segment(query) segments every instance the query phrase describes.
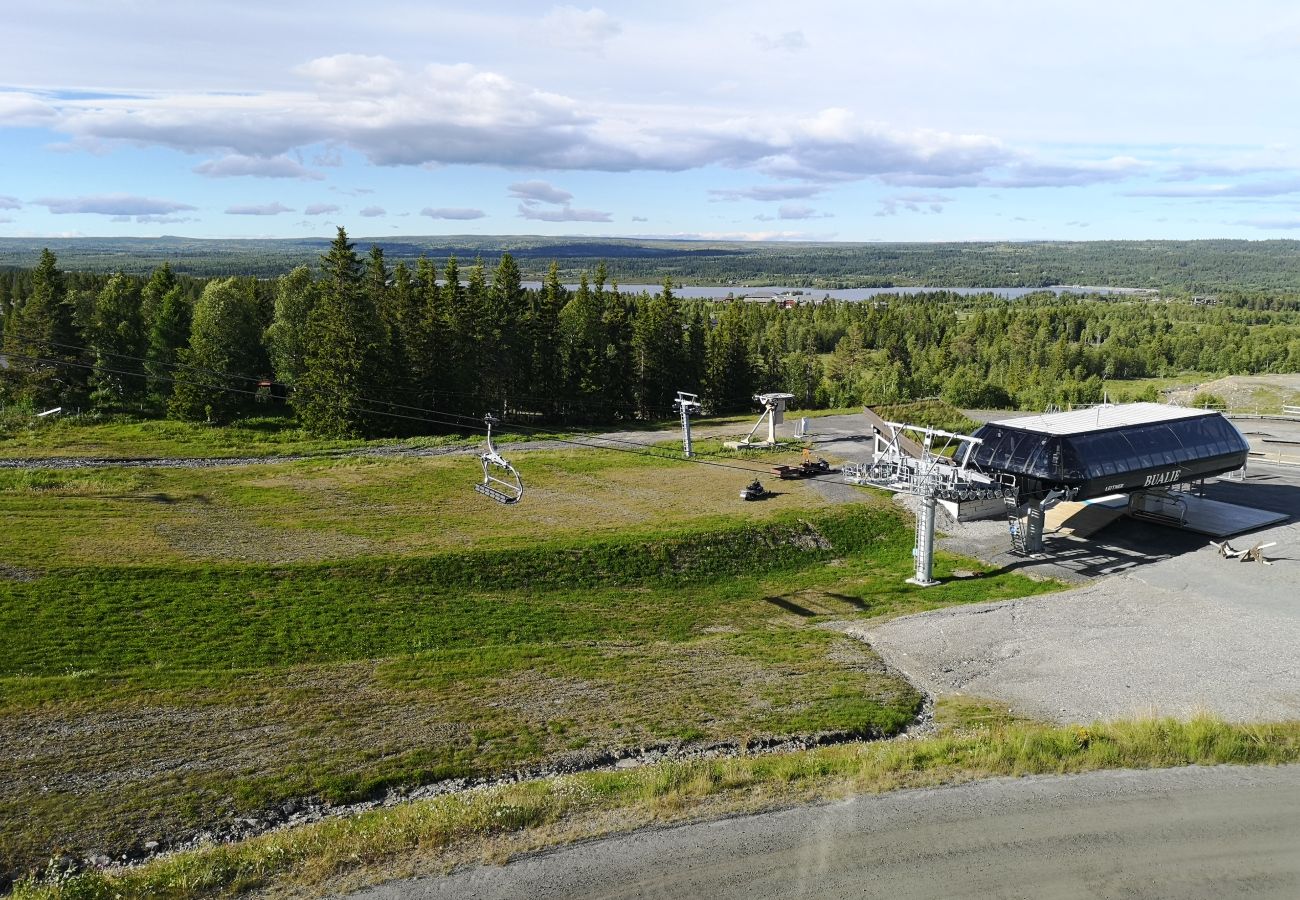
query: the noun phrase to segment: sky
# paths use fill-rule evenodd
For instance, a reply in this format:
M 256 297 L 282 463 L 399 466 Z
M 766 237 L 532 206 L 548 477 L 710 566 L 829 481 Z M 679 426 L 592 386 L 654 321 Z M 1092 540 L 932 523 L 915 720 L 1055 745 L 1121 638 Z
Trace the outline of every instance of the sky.
M 934 0 L 827 2 L 604 2 L 599 5 L 505 2 L 157 0 L 0 0 L 6 28 L 0 63 L 0 236 L 331 237 L 340 224 L 353 236 L 533 234 L 756 240 L 879 241 L 1300 237 L 1300 5 L 1288 1 Z

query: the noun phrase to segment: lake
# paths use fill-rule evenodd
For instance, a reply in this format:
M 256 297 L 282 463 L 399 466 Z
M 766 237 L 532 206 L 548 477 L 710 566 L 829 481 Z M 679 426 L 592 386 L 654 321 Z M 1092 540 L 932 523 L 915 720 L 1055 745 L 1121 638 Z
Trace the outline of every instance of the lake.
M 948 292 L 965 296 L 983 294 L 991 294 L 1012 300 L 1035 292 L 1050 291 L 1059 295 L 1063 293 L 1143 294 L 1156 292 L 1133 288 L 1065 285 L 1046 288 L 1010 287 L 977 288 L 971 287 L 890 287 L 839 289 L 796 288 L 777 286 L 756 287 L 698 286 L 685 285 L 674 289 L 674 294 L 680 298 L 724 299 L 730 296 L 775 296 L 799 291 L 806 298 L 860 301 L 878 297 L 939 292 Z M 620 292 L 635 294 L 645 292 L 653 295 L 661 290 L 661 285 L 641 284 L 619 284 Z M 530 288 L 541 288 L 541 282 L 525 281 L 524 286 Z M 569 291 L 577 290 L 578 284 L 565 284 Z

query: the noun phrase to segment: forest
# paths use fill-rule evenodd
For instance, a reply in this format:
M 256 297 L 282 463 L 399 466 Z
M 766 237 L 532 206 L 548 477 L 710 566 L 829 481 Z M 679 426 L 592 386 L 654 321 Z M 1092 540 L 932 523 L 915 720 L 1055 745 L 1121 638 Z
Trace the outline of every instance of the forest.
M 277 277 L 192 277 L 163 260 L 149 275 L 64 270 L 54 251 L 43 249 L 37 267 L 0 272 L 3 336 L 0 386 L 5 404 L 32 411 L 58 407 L 219 422 L 286 404 L 310 433 L 337 437 L 431 433 L 466 427 L 489 411 L 515 422 L 590 424 L 662 419 L 679 389 L 699 393 L 713 414 L 750 410 L 754 391 L 789 390 L 801 408 L 840 407 L 939 396 L 959 407 L 1040 408 L 1102 401 L 1103 382 L 1193 371 L 1238 374 L 1300 371 L 1300 310 L 1265 296 L 1220 302 L 1041 293 L 1014 300 L 939 292 L 881 298 L 871 302 L 811 302 L 789 308 L 776 304 L 684 300 L 674 295 L 672 274 L 655 294 L 620 292 L 604 259 L 578 273 L 576 290 L 565 288 L 558 259 L 549 263 L 539 288 L 524 287 L 524 270 L 512 252 L 464 263 L 455 255 L 392 260 L 378 244 L 362 255 L 342 228 L 310 267 L 303 264 Z M 1157 399 L 1148 388 L 1110 399 Z
M 552 260 L 558 263 L 561 280 L 572 283 L 604 261 L 610 278 L 625 283 L 656 284 L 668 276 L 677 284 L 726 285 L 772 285 L 818 289 L 865 287 L 1042 287 L 1065 284 L 1157 289 L 1179 295 L 1222 293 L 1247 299 L 1282 294 L 1294 305 L 1300 294 L 1300 242 L 1284 240 L 896 243 L 739 242 L 602 238 L 464 235 L 460 236 L 363 238 L 358 243 L 380 245 L 390 266 L 402 261 L 413 268 L 421 256 L 443 260 L 453 255 L 465 260 L 482 258 L 490 270 L 509 252 L 526 280 L 542 280 Z M 0 238 L 0 267 L 26 268 L 47 245 L 69 270 L 144 275 L 166 262 L 178 273 L 201 277 L 248 275 L 272 279 L 314 261 L 330 247 L 328 238 L 216 240 L 163 237 L 159 238 Z

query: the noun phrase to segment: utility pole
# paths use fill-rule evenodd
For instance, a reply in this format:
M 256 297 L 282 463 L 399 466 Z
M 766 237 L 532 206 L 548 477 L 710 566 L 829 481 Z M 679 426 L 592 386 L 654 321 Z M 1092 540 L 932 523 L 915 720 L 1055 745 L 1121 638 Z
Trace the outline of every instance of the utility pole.
M 686 458 L 691 458 L 693 455 L 690 417 L 693 412 L 698 413 L 702 408 L 698 400 L 698 395 L 679 391 L 676 398 L 673 402 L 680 412 L 683 435 L 683 453 Z

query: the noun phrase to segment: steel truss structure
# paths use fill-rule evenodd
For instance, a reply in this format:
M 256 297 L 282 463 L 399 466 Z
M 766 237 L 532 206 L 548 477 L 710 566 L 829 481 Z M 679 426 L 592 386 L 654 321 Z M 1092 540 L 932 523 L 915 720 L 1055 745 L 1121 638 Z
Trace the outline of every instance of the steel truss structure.
M 913 576 L 906 581 L 921 586 L 930 586 L 938 583 L 933 576 L 933 554 L 935 519 L 939 499 L 955 501 L 1016 497 L 1017 490 L 1014 478 L 1007 476 L 992 477 L 977 470 L 970 462 L 971 454 L 982 441 L 975 437 L 912 424 L 885 422 L 887 432 L 873 427 L 875 441 L 872 460 L 869 464 L 848 465 L 844 467 L 845 481 L 856 484 L 869 485 L 917 497 L 920 501 L 916 518 L 916 540 L 913 552 L 915 566 Z

